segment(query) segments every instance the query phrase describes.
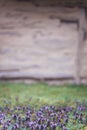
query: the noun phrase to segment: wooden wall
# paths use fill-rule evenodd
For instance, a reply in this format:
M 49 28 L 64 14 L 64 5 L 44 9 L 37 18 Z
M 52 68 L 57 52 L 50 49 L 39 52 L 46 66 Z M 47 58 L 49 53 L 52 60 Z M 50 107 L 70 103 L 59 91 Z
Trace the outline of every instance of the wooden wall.
M 77 6 L 82 7 L 87 7 L 87 1 L 85 0 L 30 0 L 36 3 L 38 5 L 53 5 L 58 6 L 56 5 L 63 6 L 68 6 L 72 7 L 75 6 L 73 7 Z
M 81 78 L 86 79 L 87 75 L 87 42 L 86 35 L 84 35 L 84 28 L 86 28 L 87 23 L 86 18 L 84 23 L 84 15 L 78 16 L 80 15 L 77 8 L 74 10 L 67 8 L 68 9 L 63 8 L 61 9 L 57 7 L 58 8 L 50 7 L 40 7 L 34 6 L 30 3 L 24 2 L 12 2 L 11 0 L 11 3 L 5 4 L 0 4 L 0 8 L 1 14 L 0 19 L 0 79 L 23 78 L 31 78 L 42 79 L 46 78 L 55 79 L 63 79 L 72 78 L 74 84 L 81 76 Z M 79 16 L 80 19 L 81 23 L 80 23 L 76 20 Z

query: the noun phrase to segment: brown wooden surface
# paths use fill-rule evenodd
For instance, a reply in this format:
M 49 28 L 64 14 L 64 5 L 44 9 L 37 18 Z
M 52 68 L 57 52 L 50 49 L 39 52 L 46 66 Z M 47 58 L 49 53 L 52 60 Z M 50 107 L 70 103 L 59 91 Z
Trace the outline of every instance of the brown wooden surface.
M 82 31 L 80 32 L 81 29 L 79 30 L 80 25 L 78 21 L 79 21 L 79 9 L 77 8 L 68 8 L 42 7 L 38 7 L 34 6 L 30 3 L 24 2 L 19 3 L 15 2 L 13 4 L 12 0 L 11 2 L 6 5 L 7 4 L 1 4 L 0 7 L 1 14 L 0 19 L 0 77 L 1 79 L 10 78 L 38 78 L 42 79 L 45 78 L 62 79 L 70 77 L 76 78 L 78 74 L 78 77 L 84 77 L 86 76 L 87 68 L 87 40 L 83 41 L 83 35 L 81 35 Z M 79 53 L 78 48 L 79 48 L 79 44 L 80 42 L 82 47 L 80 47 L 83 57 L 82 55 L 79 59 L 78 57 Z M 79 64 L 80 62 L 76 62 L 74 61 L 78 59 L 82 62 L 81 63 L 81 70 L 78 66 L 77 63 Z M 82 29 L 84 25 L 84 22 L 80 21 L 82 22 L 81 27 Z M 81 18 L 82 20 L 83 18 L 83 14 Z M 86 42 L 83 44 L 81 42 Z M 80 74 L 79 72 L 80 69 Z M 79 74 L 76 73 L 78 72 Z

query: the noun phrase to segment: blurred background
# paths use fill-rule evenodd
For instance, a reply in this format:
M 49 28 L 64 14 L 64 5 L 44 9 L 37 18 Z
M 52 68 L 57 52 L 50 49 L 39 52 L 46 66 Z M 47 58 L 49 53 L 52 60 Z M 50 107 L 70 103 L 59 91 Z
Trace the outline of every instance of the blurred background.
M 50 80 L 51 78 L 51 82 L 58 81 L 58 83 L 63 82 L 74 83 L 78 73 L 81 78 L 86 81 L 81 81 L 86 83 L 87 63 L 86 57 L 87 55 L 87 40 L 82 41 L 83 46 L 82 44 L 81 50 L 78 49 L 79 42 L 79 25 L 77 20 L 72 20 L 79 17 L 78 16 L 79 14 L 78 7 L 83 8 L 81 7 L 85 7 L 86 10 L 86 1 L 80 2 L 82 1 L 72 1 L 64 0 L 60 1 L 56 0 L 55 1 L 49 0 L 45 1 L 37 0 L 1 0 L 0 3 L 0 78 L 1 80 L 24 79 L 29 79 L 33 80 L 34 79 L 44 81 L 44 79 Z M 77 62 L 78 56 L 78 50 L 82 53 L 81 57 L 79 58 L 80 60 L 80 66 L 79 68 Z M 63 19 L 61 17 L 62 15 Z

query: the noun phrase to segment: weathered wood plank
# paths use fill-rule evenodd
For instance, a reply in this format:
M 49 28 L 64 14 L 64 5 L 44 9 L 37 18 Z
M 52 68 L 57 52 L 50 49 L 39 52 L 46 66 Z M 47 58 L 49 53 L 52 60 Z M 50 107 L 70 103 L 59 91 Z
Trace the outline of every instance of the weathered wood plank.
M 79 16 L 79 32 L 78 39 L 79 41 L 77 49 L 76 63 L 76 75 L 75 79 L 77 84 L 80 84 L 81 82 L 80 75 L 82 67 L 81 64 L 82 56 L 83 52 L 84 40 L 84 36 L 85 28 L 84 27 L 86 19 L 85 14 L 85 13 L 84 9 L 80 9 Z
M 85 16 L 80 13 L 74 17 L 73 12 L 72 14 L 73 10 L 72 8 L 72 11 L 70 10 L 71 13 L 64 15 L 66 14 L 62 14 L 65 12 L 61 12 L 61 9 L 60 12 L 57 17 L 59 17 L 57 18 L 61 20 L 59 21 L 63 21 L 72 22 L 76 21 L 80 28 L 79 29 L 79 38 L 78 51 L 76 57 L 76 65 L 75 63 L 76 67 L 76 74 L 74 78 L 75 78 L 76 82 L 80 83 L 80 77 L 81 61 L 81 57 L 77 57 L 80 56 L 82 52 L 80 54 L 79 51 L 79 47 L 81 51 L 82 46 L 83 47 L 82 43 L 84 42 L 84 27 L 83 29 L 84 21 L 83 23 L 81 19 L 85 19 L 82 17 Z M 49 78 L 53 79 L 51 78 L 55 79 L 57 78 L 58 79 L 63 78 L 61 79 L 66 78 L 70 78 L 74 76 L 68 75 L 69 76 L 65 75 L 61 76 L 59 74 L 59 78 L 58 75 L 56 75 L 52 77 L 50 76 L 52 75 L 49 75 L 45 77 L 42 75 L 34 74 L 32 75 L 28 70 L 28 73 L 21 73 L 20 71 L 20 67 L 17 66 L 19 65 L 15 66 L 15 68 L 19 68 L 19 70 L 17 70 L 13 68 L 14 69 L 10 68 L 9 67 L 9 71 L 8 68 L 4 70 L 5 69 L 1 70 L 3 72 L 1 73 L 0 71 L 1 78 L 6 79 L 11 78 L 15 78 L 13 79 L 18 78 L 37 78 L 35 79 L 39 78 L 43 78 L 41 79 L 45 78 Z M 78 11 L 79 13 L 79 8 L 76 12 Z M 21 69 L 23 69 L 22 67 Z
M 38 0 L 34 0 L 32 1 L 35 5 L 40 6 L 62 6 L 73 7 L 77 7 L 75 6 L 80 7 L 87 7 L 87 1 L 85 0 L 43 0 L 45 1 Z M 20 0 L 20 1 L 21 1 L 22 0 Z

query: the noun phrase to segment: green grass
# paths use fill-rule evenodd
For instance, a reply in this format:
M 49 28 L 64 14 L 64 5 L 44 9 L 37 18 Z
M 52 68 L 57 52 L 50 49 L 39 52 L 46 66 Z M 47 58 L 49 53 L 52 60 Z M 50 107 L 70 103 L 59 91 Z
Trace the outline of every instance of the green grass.
M 70 105 L 75 105 L 74 102 L 75 101 L 77 100 L 83 102 L 84 100 L 87 101 L 87 86 L 80 86 L 72 85 L 68 85 L 62 86 L 64 85 L 56 86 L 48 86 L 48 85 L 44 83 L 28 85 L 29 84 L 18 83 L 20 84 L 16 83 L 0 83 L 0 104 L 3 104 L 5 102 L 9 103 L 10 101 L 12 105 L 16 105 L 17 103 L 22 104 L 24 104 L 28 103 L 39 106 L 39 105 L 50 104 L 48 105 L 53 104 L 62 104 L 66 103 Z

